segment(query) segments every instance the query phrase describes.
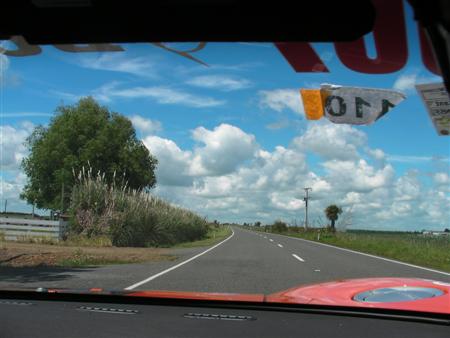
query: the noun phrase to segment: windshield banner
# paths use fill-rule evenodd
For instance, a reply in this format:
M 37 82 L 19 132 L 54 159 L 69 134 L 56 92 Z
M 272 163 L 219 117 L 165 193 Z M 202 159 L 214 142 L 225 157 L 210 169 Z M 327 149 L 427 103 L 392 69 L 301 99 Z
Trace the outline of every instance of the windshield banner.
M 450 99 L 448 94 L 443 83 L 433 83 L 431 84 L 424 84 L 416 85 L 416 88 L 423 100 L 427 109 L 429 115 L 433 123 L 438 134 L 442 136 L 448 136 L 450 133 Z
M 394 107 L 406 98 L 405 94 L 391 90 L 377 89 L 354 87 L 346 87 L 327 84 L 321 85 L 321 94 L 324 104 L 324 116 L 334 123 L 343 124 L 366 125 L 371 124 L 386 114 L 390 109 Z

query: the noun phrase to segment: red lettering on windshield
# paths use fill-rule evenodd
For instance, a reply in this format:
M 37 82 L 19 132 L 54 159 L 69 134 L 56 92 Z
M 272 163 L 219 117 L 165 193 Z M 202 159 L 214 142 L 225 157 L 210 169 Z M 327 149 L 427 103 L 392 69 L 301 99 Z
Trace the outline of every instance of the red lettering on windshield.
M 328 69 L 314 50 L 309 43 L 303 42 L 297 43 L 275 43 L 275 45 L 282 54 L 294 69 L 297 72 L 329 72 Z
M 373 30 L 373 36 L 377 55 L 376 58 L 369 58 L 367 54 L 365 43 L 363 38 L 350 42 L 339 42 L 335 43 L 336 53 L 343 64 L 348 68 L 354 71 L 370 74 L 382 74 L 396 72 L 403 68 L 407 61 L 408 55 L 405 20 L 404 15 L 403 4 L 401 0 L 373 0 L 373 3 L 376 8 L 377 16 Z

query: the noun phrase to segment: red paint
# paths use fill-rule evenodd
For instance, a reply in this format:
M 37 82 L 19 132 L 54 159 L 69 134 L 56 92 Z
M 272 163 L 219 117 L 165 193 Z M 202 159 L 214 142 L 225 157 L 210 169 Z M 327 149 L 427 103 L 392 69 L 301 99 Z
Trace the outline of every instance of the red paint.
M 144 297 L 155 298 L 165 298 L 184 299 L 201 300 L 224 301 L 253 302 L 264 302 L 265 295 L 261 294 L 249 294 L 227 293 L 214 293 L 192 292 L 163 291 L 162 291 L 133 291 L 129 293 L 125 293 L 126 296 Z
M 408 58 L 407 39 L 403 5 L 402 0 L 372 0 L 377 14 L 373 30 L 373 36 L 377 54 L 376 58 L 372 59 L 367 56 L 366 46 L 363 38 L 350 42 L 335 42 L 336 53 L 341 61 L 345 66 L 353 71 L 370 74 L 383 74 L 395 72 L 401 70 L 405 65 Z
M 364 37 L 350 42 L 334 42 L 336 54 L 342 63 L 348 68 L 354 71 L 369 74 L 385 74 L 395 72 L 400 70 L 406 65 L 408 57 L 407 37 L 403 1 L 401 0 L 372 0 L 376 10 L 376 18 L 372 33 L 373 35 L 376 52 L 376 58 L 368 58 Z M 309 43 L 305 42 L 299 42 L 297 43 L 275 43 L 275 45 L 288 62 L 296 72 L 329 72 L 327 67 Z M 421 28 L 419 34 L 423 62 L 427 69 L 436 74 L 440 74 L 428 41 Z
M 265 298 L 267 302 L 292 303 L 342 306 L 405 310 L 450 314 L 450 283 L 443 283 L 422 279 L 400 278 L 369 278 L 361 279 L 345 280 L 298 287 L 270 295 Z M 430 287 L 442 290 L 444 294 L 437 297 L 420 300 L 403 302 L 377 303 L 358 302 L 351 299 L 358 293 L 375 289 L 390 287 L 401 287 L 401 286 L 424 287 Z
M 291 43 L 278 43 L 280 42 L 274 44 L 290 64 L 296 72 L 329 72 L 328 69 L 314 50 L 309 43 L 305 42 Z
M 300 286 L 266 296 L 262 294 L 213 293 L 166 291 L 124 291 L 111 293 L 107 291 L 95 291 L 95 293 L 121 295 L 125 297 L 142 297 L 158 299 L 173 299 L 198 300 L 232 302 L 278 303 L 303 304 L 310 304 L 328 306 L 357 307 L 365 308 L 388 309 L 450 314 L 450 283 L 446 283 L 423 279 L 403 278 L 367 278 L 365 279 L 352 279 Z M 412 301 L 381 303 L 358 302 L 353 300 L 354 296 L 359 293 L 375 289 L 401 286 L 438 288 L 445 294 L 432 298 Z M 49 289 L 48 293 L 86 293 L 86 290 L 54 289 Z
M 439 68 L 436 62 L 428 39 L 423 28 L 418 24 L 418 28 L 420 45 L 421 51 L 422 61 L 426 68 L 431 72 L 437 75 L 441 75 L 440 69 Z

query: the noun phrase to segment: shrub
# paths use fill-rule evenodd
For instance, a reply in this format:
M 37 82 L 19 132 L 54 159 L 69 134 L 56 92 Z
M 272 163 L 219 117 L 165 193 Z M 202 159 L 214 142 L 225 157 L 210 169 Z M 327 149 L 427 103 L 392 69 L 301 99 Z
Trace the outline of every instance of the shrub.
M 190 211 L 173 205 L 144 191 L 128 189 L 125 183 L 121 186 L 109 185 L 105 182 L 104 177 L 99 173 L 94 177 L 91 171 L 83 171 L 79 174 L 77 183 L 73 188 L 70 209 L 70 229 L 72 233 L 85 235 L 90 238 L 97 236 L 108 235 L 113 245 L 118 246 L 163 246 L 172 245 L 177 243 L 202 239 L 208 231 L 208 223 L 205 219 Z
M 277 220 L 271 227 L 272 232 L 287 232 L 288 228 L 286 223 L 281 221 L 282 220 Z

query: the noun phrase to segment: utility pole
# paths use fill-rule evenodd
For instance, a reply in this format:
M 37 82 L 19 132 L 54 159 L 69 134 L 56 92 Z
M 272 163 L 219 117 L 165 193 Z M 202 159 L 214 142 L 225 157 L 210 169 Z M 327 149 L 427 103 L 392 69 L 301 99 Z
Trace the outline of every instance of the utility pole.
M 303 189 L 305 190 L 305 196 L 304 198 L 305 204 L 305 229 L 309 228 L 308 227 L 308 209 L 309 191 L 313 189 L 308 187 Z
M 4 212 L 6 215 L 7 209 L 7 199 L 5 199 L 4 208 Z

